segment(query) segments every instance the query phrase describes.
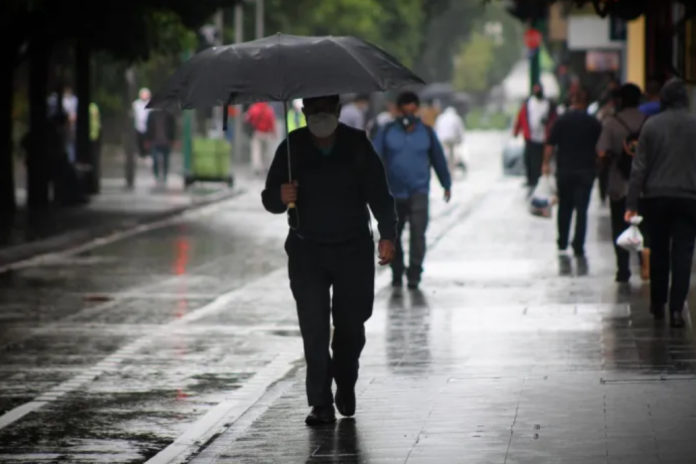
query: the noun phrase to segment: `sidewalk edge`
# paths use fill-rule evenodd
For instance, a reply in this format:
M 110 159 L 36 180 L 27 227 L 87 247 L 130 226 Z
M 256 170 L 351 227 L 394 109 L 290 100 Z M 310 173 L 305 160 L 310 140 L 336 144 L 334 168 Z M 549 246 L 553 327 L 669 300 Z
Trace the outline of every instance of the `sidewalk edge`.
M 242 188 L 209 195 L 197 202 L 182 207 L 178 207 L 165 211 L 151 214 L 139 219 L 127 219 L 113 225 L 90 228 L 85 228 L 32 242 L 0 249 L 0 273 L 5 272 L 18 263 L 83 245 L 91 241 L 101 239 L 110 235 L 125 232 L 179 216 L 187 212 L 203 208 L 244 194 L 246 190 Z

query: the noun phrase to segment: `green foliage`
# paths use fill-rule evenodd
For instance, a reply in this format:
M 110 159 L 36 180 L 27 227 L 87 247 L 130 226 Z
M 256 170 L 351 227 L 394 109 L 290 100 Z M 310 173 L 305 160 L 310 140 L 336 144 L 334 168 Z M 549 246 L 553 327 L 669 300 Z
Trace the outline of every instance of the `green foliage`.
M 465 119 L 465 125 L 468 130 L 505 130 L 509 128 L 511 123 L 511 116 L 502 112 L 486 113 L 482 108 L 473 108 L 467 115 Z
M 491 67 L 495 59 L 494 52 L 495 54 L 496 45 L 492 38 L 485 36 L 482 32 L 474 31 L 468 41 L 462 42 L 460 52 L 455 59 L 453 79 L 453 85 L 456 90 L 473 93 L 484 93 L 489 87 L 488 77 Z
M 269 33 L 280 32 L 303 35 L 353 35 L 369 41 L 385 49 L 407 64 L 413 63 L 417 57 L 421 38 L 419 27 L 424 18 L 422 11 L 422 0 L 393 0 L 386 2 L 379 0 L 267 0 L 266 4 L 267 18 L 266 22 Z
M 466 41 L 461 42 L 460 49 L 455 59 L 455 65 L 452 76 L 453 85 L 459 90 L 475 93 L 483 93 L 502 82 L 512 68 L 522 56 L 522 47 L 521 43 L 522 29 L 518 22 L 505 13 L 500 4 L 492 3 L 487 6 L 485 14 L 481 15 L 473 24 L 474 30 Z M 500 26 L 499 34 L 486 34 L 486 24 L 495 24 Z

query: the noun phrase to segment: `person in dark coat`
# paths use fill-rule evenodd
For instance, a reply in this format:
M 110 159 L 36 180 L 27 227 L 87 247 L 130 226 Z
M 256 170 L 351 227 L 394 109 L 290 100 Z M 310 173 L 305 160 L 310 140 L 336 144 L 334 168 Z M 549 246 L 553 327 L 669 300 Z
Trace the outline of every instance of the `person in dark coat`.
M 274 214 L 289 212 L 290 229 L 285 245 L 291 289 L 296 303 L 307 368 L 306 386 L 308 402 L 312 410 L 305 420 L 309 426 L 335 422 L 332 381 L 336 381 L 335 405 L 343 416 L 353 416 L 356 408 L 355 386 L 358 376 L 359 358 L 366 341 L 364 324 L 371 316 L 373 308 L 375 268 L 375 248 L 371 227 L 370 209 L 377 220 L 380 237 L 378 251 L 380 265 L 388 265 L 395 254 L 396 223 L 395 204 L 388 187 L 384 168 L 365 132 L 339 123 L 340 105 L 338 96 L 304 99 L 303 112 L 307 119 L 307 127 L 296 129 L 280 144 L 270 168 L 262 198 L 265 209 Z M 293 182 L 289 181 L 287 147 L 291 148 Z M 333 341 L 330 328 L 332 316 L 334 328 Z
M 696 235 L 696 164 L 694 160 L 694 148 L 696 144 L 696 116 L 690 110 L 689 91 L 681 79 L 670 79 L 661 90 L 661 112 L 649 118 L 642 128 L 630 175 L 625 219 L 628 223 L 638 212 L 639 202 L 643 202 L 645 210 L 645 219 L 651 246 L 650 275 L 651 311 L 655 319 L 664 319 L 665 307 L 669 307 L 671 326 L 676 327 L 685 327 L 684 315 L 690 283 Z
M 150 152 L 153 159 L 153 174 L 158 184 L 162 185 L 166 185 L 169 168 L 169 163 L 171 152 L 176 140 L 176 120 L 173 114 L 167 111 L 161 110 L 153 110 L 148 113 L 146 140 L 146 147 Z

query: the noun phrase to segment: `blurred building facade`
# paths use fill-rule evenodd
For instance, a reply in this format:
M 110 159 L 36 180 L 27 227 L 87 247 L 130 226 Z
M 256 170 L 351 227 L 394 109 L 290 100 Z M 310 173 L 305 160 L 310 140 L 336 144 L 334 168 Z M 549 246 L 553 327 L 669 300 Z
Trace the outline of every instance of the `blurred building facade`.
M 542 0 L 510 0 L 509 12 L 531 27 L 535 24 L 544 24 L 544 38 L 557 64 L 567 66 L 593 94 L 598 93 L 610 76 L 615 76 L 622 81 L 629 81 L 643 87 L 648 79 L 655 77 L 663 80 L 675 76 L 696 84 L 696 0 L 580 0 L 564 1 Z

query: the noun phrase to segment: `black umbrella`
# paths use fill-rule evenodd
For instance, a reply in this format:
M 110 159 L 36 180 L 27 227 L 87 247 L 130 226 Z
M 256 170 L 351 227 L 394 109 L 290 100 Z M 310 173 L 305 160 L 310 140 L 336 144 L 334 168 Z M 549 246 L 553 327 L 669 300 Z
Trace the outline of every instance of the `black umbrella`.
M 197 54 L 178 69 L 160 91 L 155 93 L 148 106 L 152 108 L 166 109 L 179 108 L 187 109 L 270 101 L 282 101 L 336 94 L 362 93 L 390 90 L 416 84 L 424 84 L 422 80 L 382 49 L 355 37 L 308 37 L 277 34 L 276 35 L 245 43 L 211 48 Z
M 152 108 L 167 109 L 180 108 L 186 109 L 270 101 L 284 101 L 287 116 L 287 102 L 294 99 L 316 97 L 326 95 L 383 91 L 424 83 L 421 79 L 401 64 L 391 55 L 378 47 L 355 37 L 308 37 L 280 34 L 245 43 L 211 48 L 196 55 L 179 68 L 160 91 L 155 93 L 147 107 Z M 224 125 L 227 121 L 227 111 L 223 111 Z

